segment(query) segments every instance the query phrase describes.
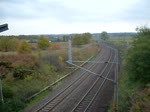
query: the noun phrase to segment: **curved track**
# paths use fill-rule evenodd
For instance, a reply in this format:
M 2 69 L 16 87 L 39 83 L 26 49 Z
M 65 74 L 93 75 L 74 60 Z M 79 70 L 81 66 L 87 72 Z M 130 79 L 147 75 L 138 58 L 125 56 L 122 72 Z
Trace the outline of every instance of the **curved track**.
M 86 71 L 82 70 L 77 71 L 73 77 L 67 82 L 56 92 L 50 97 L 49 98 L 48 96 L 46 101 L 41 103 L 38 107 L 30 109 L 30 110 L 27 111 L 38 112 L 84 112 L 88 111 L 90 112 L 91 110 L 94 106 L 98 101 L 95 99 L 101 99 L 97 97 L 100 96 L 100 93 L 104 93 L 103 90 L 107 84 L 107 78 L 113 79 L 114 78 L 113 74 L 114 70 L 114 65 L 112 62 L 111 64 L 108 62 L 113 61 L 114 61 L 115 57 L 115 53 L 113 49 L 106 45 L 103 45 L 101 51 L 93 61 L 106 61 L 109 63 L 91 63 L 89 62 L 83 67 L 97 74 L 99 74 L 99 76 L 94 75 Z M 113 85 L 112 83 L 111 81 L 111 85 Z M 101 77 L 102 75 L 103 77 L 103 78 Z M 97 110 L 98 111 L 96 108 L 95 111 Z

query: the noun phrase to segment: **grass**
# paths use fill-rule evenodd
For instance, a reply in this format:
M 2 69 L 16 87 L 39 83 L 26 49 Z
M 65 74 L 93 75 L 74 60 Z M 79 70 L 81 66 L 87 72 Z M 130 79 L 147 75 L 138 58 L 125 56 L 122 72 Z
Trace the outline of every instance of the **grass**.
M 42 99 L 46 96 L 51 92 L 51 90 L 47 90 L 43 92 L 36 97 L 31 100 L 27 103 L 27 107 L 29 107 L 33 105 Z
M 111 38 L 110 37 L 109 41 L 116 42 L 123 42 L 121 41 L 132 42 L 133 40 L 133 38 L 131 37 L 126 37 L 122 38 L 124 37 L 120 38 L 115 37 Z

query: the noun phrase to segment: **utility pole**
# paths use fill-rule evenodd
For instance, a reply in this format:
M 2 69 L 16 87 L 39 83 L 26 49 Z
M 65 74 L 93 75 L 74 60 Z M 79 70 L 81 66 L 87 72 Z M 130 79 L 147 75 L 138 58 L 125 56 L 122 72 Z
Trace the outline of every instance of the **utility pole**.
M 2 86 L 2 80 L 0 78 L 0 91 L 2 104 L 4 103 L 3 95 Z
M 71 64 L 72 62 L 72 49 L 71 36 L 68 41 L 68 60 Z
M 2 32 L 8 30 L 8 24 L 2 24 L 4 25 L 0 25 L 0 32 Z M 0 78 L 0 90 L 2 105 L 4 102 L 3 96 L 2 85 L 2 80 Z

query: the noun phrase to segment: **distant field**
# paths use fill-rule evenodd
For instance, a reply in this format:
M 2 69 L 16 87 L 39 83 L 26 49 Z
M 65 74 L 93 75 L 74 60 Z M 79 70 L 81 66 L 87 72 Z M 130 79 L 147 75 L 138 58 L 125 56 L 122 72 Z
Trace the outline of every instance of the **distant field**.
M 121 38 L 115 37 L 117 38 L 114 37 L 112 38 L 110 38 L 109 41 L 117 41 L 115 42 L 119 41 L 118 42 L 122 41 L 131 42 L 133 41 L 133 37 L 127 37 L 123 38 L 122 36 Z

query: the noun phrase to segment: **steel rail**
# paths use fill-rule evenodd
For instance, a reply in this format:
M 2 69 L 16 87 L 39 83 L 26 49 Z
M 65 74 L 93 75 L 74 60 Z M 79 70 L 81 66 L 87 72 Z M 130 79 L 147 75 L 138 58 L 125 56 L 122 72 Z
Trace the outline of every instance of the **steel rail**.
M 43 109 L 52 101 L 65 91 L 75 83 L 82 77 L 85 75 L 81 75 L 81 77 L 80 77 L 69 85 L 60 92 L 54 97 L 51 99 L 41 107 L 35 111 L 37 112 L 41 111 Z M 95 65 L 93 64 L 94 65 L 90 65 L 89 68 L 90 68 Z M 87 72 L 85 71 L 81 74 L 85 74 Z M 100 59 L 102 57 L 101 55 Z M 86 74 L 85 76 L 87 76 Z M 77 69 L 78 69 L 78 68 L 77 67 Z
M 59 82 L 67 77 L 79 69 L 80 68 L 75 68 L 74 70 L 69 73 L 68 73 L 57 80 L 51 84 L 45 87 L 41 90 L 38 92 L 27 98 L 27 100 L 29 100 L 35 97 L 49 88 L 53 86 Z M 86 64 L 88 62 L 85 62 L 80 65 L 81 66 L 82 66 Z M 92 55 L 88 60 L 90 60 L 94 57 Z
M 43 106 L 44 107 L 39 110 L 39 111 L 46 107 L 48 104 L 49 106 L 49 102 L 51 102 L 58 97 L 59 97 L 59 94 L 60 96 L 63 92 L 68 91 L 66 90 L 72 86 L 72 85 L 80 80 L 82 81 L 81 77 L 82 79 L 83 77 L 84 81 L 86 78 L 84 78 L 84 76 L 87 77 L 89 76 L 84 75 L 80 75 L 82 76 L 78 78 L 75 82 L 73 82 L 68 86 L 64 89 L 63 90 L 63 91 L 59 93 L 49 101 Z M 49 111 L 50 110 L 54 108 L 56 105 L 54 106 L 50 109 L 49 107 Z M 66 94 L 68 94 L 72 92 L 74 90 L 72 90 L 68 93 Z M 81 85 L 80 84 L 79 82 L 77 86 Z M 84 70 L 83 74 L 86 73 Z M 65 97 L 62 99 L 63 100 Z M 90 67 L 91 67 L 91 66 L 90 65 Z M 57 102 L 57 104 L 58 104 L 58 103 Z
M 84 112 L 88 112 L 87 111 L 90 107 L 95 99 L 102 88 L 104 84 L 106 81 L 106 79 L 104 79 L 102 83 L 98 89 L 96 93 L 90 102 L 87 106 L 85 110 L 84 111 Z M 109 74 L 112 69 L 112 68 L 114 64 L 111 64 L 111 66 L 106 76 L 107 78 Z M 115 56 L 113 62 L 116 58 L 116 54 Z
M 71 63 L 68 61 L 67 60 L 68 63 L 79 68 L 84 70 L 98 77 L 106 79 L 114 83 L 115 83 L 114 80 L 108 78 L 104 76 L 100 75 L 96 73 L 86 69 L 75 64 Z M 107 66 L 109 62 L 110 61 L 108 61 Z
M 95 82 L 94 82 L 90 88 L 82 98 L 78 103 L 71 111 L 71 112 L 75 112 L 76 110 L 83 101 L 87 96 L 96 84 L 99 80 L 100 78 L 99 76 Z M 100 75 L 102 75 L 105 71 L 108 65 L 108 63 L 103 70 Z M 109 62 L 112 56 L 112 52 L 109 59 Z M 105 78 L 104 80 L 106 80 Z

